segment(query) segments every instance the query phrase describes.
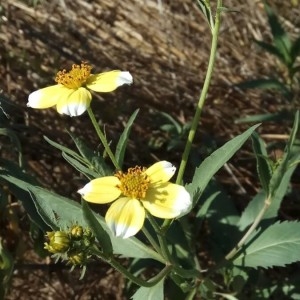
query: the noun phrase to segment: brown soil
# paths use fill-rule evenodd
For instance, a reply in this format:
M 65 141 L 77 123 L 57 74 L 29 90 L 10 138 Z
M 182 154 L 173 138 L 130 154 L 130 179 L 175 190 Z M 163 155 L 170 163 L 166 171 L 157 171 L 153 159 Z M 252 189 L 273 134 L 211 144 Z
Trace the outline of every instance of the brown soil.
M 147 165 L 158 159 L 167 159 L 177 164 L 180 159 L 180 151 L 167 152 L 164 144 L 161 148 L 149 147 L 149 141 L 165 140 L 167 136 L 158 129 L 157 116 L 158 111 L 167 112 L 180 122 L 184 123 L 192 119 L 195 107 L 205 76 L 210 47 L 210 32 L 194 0 L 158 1 L 154 0 L 116 1 L 103 0 L 95 1 L 74 0 L 33 1 L 1 0 L 0 8 L 0 79 L 1 105 L 8 117 L 1 120 L 7 126 L 15 130 L 21 140 L 26 163 L 31 172 L 39 178 L 41 184 L 64 195 L 78 199 L 74 192 L 78 189 L 77 173 L 62 159 L 60 153 L 49 146 L 43 139 L 43 135 L 69 146 L 73 146 L 64 128 L 85 139 L 91 147 L 98 147 L 98 142 L 86 114 L 77 118 L 58 115 L 55 110 L 34 110 L 26 107 L 28 94 L 36 89 L 53 84 L 53 78 L 58 70 L 87 60 L 97 72 L 114 69 L 128 70 L 134 75 L 134 84 L 129 87 L 123 87 L 111 94 L 95 94 L 92 106 L 97 116 L 105 126 L 106 132 L 112 143 L 116 141 L 130 115 L 135 109 L 141 108 L 135 124 L 126 159 L 126 166 L 141 163 Z M 243 91 L 233 87 L 234 83 L 263 76 L 281 74 L 282 70 L 277 62 L 267 54 L 256 48 L 252 38 L 270 41 L 270 33 L 261 1 L 226 0 L 223 4 L 238 11 L 224 14 L 221 31 L 217 64 L 196 142 L 198 149 L 205 156 L 207 151 L 203 145 L 212 140 L 218 146 L 248 128 L 248 124 L 235 124 L 236 118 L 259 113 L 276 112 L 287 105 L 278 94 L 255 91 Z M 13 197 L 9 202 L 14 216 L 21 219 L 13 226 L 4 222 L 1 233 L 16 257 L 17 264 L 7 299 L 126 299 L 122 292 L 123 279 L 105 264 L 88 269 L 86 278 L 80 281 L 78 272 L 71 273 L 62 265 L 53 265 L 49 258 L 43 259 L 37 257 L 28 238 L 19 239 L 28 229 L 22 210 Z M 228 165 L 232 173 L 223 169 L 218 178 L 235 198 L 241 209 L 259 189 L 254 160 L 248 148 L 244 148 Z M 299 36 L 300 20 L 299 8 L 292 7 L 290 1 L 273 1 L 272 6 L 280 12 L 282 22 L 292 37 Z M 262 134 L 288 135 L 291 123 L 261 125 L 258 131 Z M 5 137 L 1 139 L 1 155 L 16 159 Z

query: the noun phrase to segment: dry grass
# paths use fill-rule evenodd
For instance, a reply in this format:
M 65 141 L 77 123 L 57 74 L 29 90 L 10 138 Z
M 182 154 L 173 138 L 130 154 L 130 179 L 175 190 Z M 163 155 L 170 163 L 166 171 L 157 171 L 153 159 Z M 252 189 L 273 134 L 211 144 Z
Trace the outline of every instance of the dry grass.
M 158 110 L 167 112 L 182 122 L 191 120 L 202 83 L 204 79 L 210 47 L 210 35 L 205 22 L 193 0 L 162 1 L 150 0 L 120 1 L 100 0 L 96 1 L 72 0 L 39 1 L 35 7 L 26 1 L 2 0 L 0 6 L 0 89 L 4 98 L 1 104 L 10 117 L 2 122 L 19 132 L 22 141 L 24 154 L 29 168 L 38 175 L 42 184 L 65 195 L 76 197 L 73 192 L 78 189 L 77 175 L 67 166 L 58 153 L 45 144 L 42 135 L 70 146 L 70 139 L 63 129 L 71 130 L 88 140 L 91 146 L 97 147 L 93 132 L 86 116 L 74 119 L 59 115 L 53 110 L 36 111 L 26 108 L 28 94 L 35 89 L 52 84 L 57 70 L 85 60 L 92 64 L 96 72 L 112 69 L 130 70 L 134 77 L 134 86 L 122 88 L 110 95 L 96 95 L 92 105 L 98 117 L 104 123 L 109 137 L 116 140 L 130 114 L 137 108 L 141 108 L 135 127 L 126 164 L 140 163 L 147 164 L 158 158 L 179 162 L 179 153 L 167 153 L 164 149 L 154 150 L 148 147 L 148 142 L 158 128 L 154 116 Z M 204 112 L 197 144 L 202 145 L 206 139 L 215 140 L 218 145 L 244 130 L 248 125 L 234 125 L 235 118 L 256 113 L 274 112 L 286 104 L 283 100 L 270 94 L 234 89 L 231 84 L 250 78 L 282 72 L 279 66 L 266 54 L 256 49 L 251 39 L 271 39 L 261 1 L 247 1 L 229 0 L 224 2 L 227 7 L 234 7 L 238 12 L 225 14 L 221 30 L 219 53 L 216 69 Z M 67 270 L 56 268 L 54 273 L 46 260 L 39 261 L 32 253 L 29 242 L 24 242 L 25 246 L 18 258 L 20 262 L 13 277 L 11 291 L 6 299 L 122 299 L 122 279 L 106 266 L 100 266 L 80 283 L 76 274 L 69 274 Z M 220 175 L 220 179 L 232 193 L 242 189 L 244 202 L 258 190 L 252 157 L 248 150 L 243 150 Z M 300 20 L 298 8 L 292 8 L 288 1 L 273 1 L 274 8 L 280 9 L 283 24 L 293 36 L 299 35 Z M 262 134 L 289 134 L 289 123 L 280 127 L 270 124 L 259 128 Z M 10 150 L 3 145 L 3 155 L 7 155 Z M 21 217 L 23 213 L 20 208 L 17 212 Z M 35 264 L 29 268 L 26 263 Z M 19 229 L 22 233 L 22 221 Z M 11 249 L 15 251 L 13 243 Z

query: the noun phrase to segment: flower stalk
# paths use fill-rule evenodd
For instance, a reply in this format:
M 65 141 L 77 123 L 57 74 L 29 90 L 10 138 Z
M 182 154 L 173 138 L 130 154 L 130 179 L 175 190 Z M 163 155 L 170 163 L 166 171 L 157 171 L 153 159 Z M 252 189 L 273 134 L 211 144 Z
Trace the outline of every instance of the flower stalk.
M 120 167 L 117 161 L 116 160 L 114 155 L 111 150 L 106 138 L 99 125 L 97 121 L 91 108 L 89 107 L 88 106 L 87 111 L 93 125 L 100 140 L 105 149 L 105 150 L 112 162 L 114 166 L 117 170 L 120 170 Z

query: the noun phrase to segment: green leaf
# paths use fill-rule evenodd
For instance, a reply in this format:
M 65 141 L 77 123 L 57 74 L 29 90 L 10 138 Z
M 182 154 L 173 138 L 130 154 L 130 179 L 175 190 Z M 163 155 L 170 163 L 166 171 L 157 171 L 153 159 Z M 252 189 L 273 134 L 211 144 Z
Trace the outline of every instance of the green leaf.
M 68 154 L 73 157 L 77 160 L 82 162 L 83 164 L 84 162 L 84 160 L 79 154 L 72 150 L 64 146 L 49 139 L 48 137 L 44 136 L 44 138 L 49 144 L 57 149 L 62 151 L 63 152 Z
M 256 157 L 257 165 L 257 171 L 259 176 L 260 182 L 264 190 L 268 193 L 269 189 L 269 185 L 272 174 L 272 170 L 264 142 L 263 141 L 259 136 L 258 134 L 254 132 L 251 137 L 252 139 L 252 144 L 254 152 Z
M 236 120 L 235 122 L 236 124 L 243 123 L 247 123 L 251 122 L 255 123 L 259 122 L 278 121 L 289 120 L 293 117 L 290 113 L 285 111 L 280 111 L 282 112 L 274 113 L 261 114 L 249 116 L 242 118 Z
M 109 175 L 111 175 L 112 171 L 111 170 L 105 162 L 105 160 L 99 155 L 95 154 L 95 152 L 88 147 L 81 139 L 77 137 L 73 134 L 69 132 L 69 134 L 74 142 L 81 155 L 84 160 L 85 163 L 91 171 L 91 174 L 97 174 L 93 177 L 103 177 Z
M 233 260 L 234 265 L 246 267 L 251 267 L 255 268 L 260 267 L 267 268 L 275 266 L 283 266 L 300 260 L 300 222 L 286 222 L 288 221 L 280 223 L 278 222 L 268 228 L 263 232 L 253 241 L 251 241 L 234 261 Z
M 299 55 L 300 55 L 300 35 L 293 43 L 291 50 L 291 52 L 292 62 L 294 63 Z
M 255 43 L 263 49 L 271 54 L 273 54 L 275 56 L 284 63 L 285 63 L 285 59 L 283 55 L 279 49 L 277 49 L 274 45 L 257 40 L 254 40 Z
M 209 2 L 209 0 L 197 0 L 197 2 L 198 6 L 206 20 L 211 30 L 212 31 L 214 27 L 214 22 L 213 17 L 211 12 L 211 8 Z
M 281 178 L 281 180 L 278 187 L 273 195 L 271 199 L 271 204 L 261 220 L 270 220 L 276 218 L 281 205 L 281 203 L 288 190 L 290 183 L 291 178 L 298 164 L 293 164 L 300 159 L 300 154 L 298 151 L 291 159 L 288 163 L 289 167 Z M 256 217 L 259 213 L 264 205 L 264 201 L 267 199 L 267 195 L 265 191 L 260 191 L 252 200 L 248 205 L 242 214 L 239 224 L 240 229 L 243 230 L 248 226 L 253 223 Z
M 0 237 L 0 288 L 0 299 L 5 299 L 5 294 L 9 286 L 9 282 L 13 274 L 14 261 L 12 256 L 8 250 L 3 246 L 2 238 Z
M 23 165 L 23 160 L 22 149 L 20 141 L 18 137 L 14 131 L 10 129 L 6 128 L 0 128 L 0 135 L 4 135 L 8 137 L 11 141 L 11 142 L 15 147 L 18 153 L 19 157 L 19 166 L 22 167 Z M 0 107 L 1 109 L 1 104 Z
M 0 180 L 2 184 L 8 187 L 10 191 L 22 204 L 27 213 L 32 221 L 36 223 L 42 230 L 46 231 L 50 227 L 47 227 L 45 223 L 38 213 L 36 208 L 29 195 L 26 189 L 26 184 L 31 184 L 36 185 L 37 181 L 32 177 L 24 172 L 25 171 L 12 162 L 7 160 L 0 159 Z M 15 179 L 20 180 L 24 183 L 25 189 L 21 188 L 15 184 Z M 8 174 L 14 174 L 14 177 L 13 177 Z
M 291 154 L 292 147 L 295 141 L 296 136 L 299 126 L 299 111 L 297 111 L 295 117 L 293 128 L 288 142 L 284 151 L 284 153 L 280 165 L 276 168 L 270 181 L 269 188 L 269 192 L 272 199 L 272 197 L 279 185 L 285 173 L 288 166 L 288 162 L 290 158 Z
M 237 136 L 215 151 L 201 163 L 201 165 L 196 169 L 191 183 L 185 186 L 186 188 L 191 195 L 195 206 L 200 196 L 204 190 L 208 183 L 214 175 L 242 146 L 245 142 L 251 135 L 255 129 L 260 125 L 258 124 L 253 126 L 246 131 L 242 134 Z
M 28 202 L 34 203 L 40 215 L 46 224 L 48 224 L 54 230 L 58 228 L 67 228 L 74 223 L 78 223 L 83 225 L 87 225 L 83 217 L 81 206 L 76 202 L 37 186 L 28 183 L 15 177 L 7 176 L 4 178 L 12 184 L 25 192 L 29 192 L 33 199 L 27 198 Z M 126 239 L 122 239 L 114 236 L 107 226 L 103 217 L 96 215 L 98 221 L 110 237 L 115 254 L 119 254 L 127 257 L 146 258 L 150 258 L 164 263 L 164 261 L 159 254 L 158 254 L 134 237 Z
M 124 159 L 125 152 L 127 147 L 129 135 L 134 121 L 139 111 L 139 109 L 138 109 L 134 111 L 127 123 L 125 128 L 119 140 L 116 148 L 115 155 L 116 160 L 121 168 L 122 168 Z
M 265 3 L 265 10 L 267 14 L 269 23 L 273 37 L 274 43 L 276 47 L 282 54 L 284 58 L 286 66 L 290 66 L 292 60 L 290 54 L 291 46 L 291 42 L 287 34 L 281 25 L 277 17 L 271 7 Z
M 91 229 L 94 235 L 97 239 L 99 242 L 104 254 L 112 254 L 113 250 L 110 238 L 106 231 L 103 228 L 101 224 L 97 219 L 92 211 L 89 207 L 86 201 L 82 200 L 82 205 L 83 215 L 86 222 Z
M 237 87 L 243 89 L 256 89 L 254 88 L 266 90 L 267 89 L 273 89 L 281 91 L 282 93 L 288 97 L 291 93 L 291 92 L 287 86 L 276 79 L 270 78 L 262 78 L 258 79 L 246 81 L 245 81 L 235 85 Z
M 131 298 L 131 299 L 136 300 L 146 299 L 149 300 L 164 300 L 164 280 L 162 280 L 154 286 L 149 288 L 145 287 L 140 287 L 136 292 Z
M 62 155 L 65 160 L 73 167 L 89 179 L 93 179 L 100 176 L 99 175 L 99 174 L 87 167 L 77 160 L 75 159 L 71 156 L 64 152 L 63 151 Z

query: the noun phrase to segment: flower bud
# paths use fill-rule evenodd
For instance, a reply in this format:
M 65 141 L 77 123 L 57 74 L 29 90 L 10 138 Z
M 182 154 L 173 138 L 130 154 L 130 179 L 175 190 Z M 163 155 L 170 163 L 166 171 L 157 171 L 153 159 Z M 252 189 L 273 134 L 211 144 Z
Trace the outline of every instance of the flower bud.
M 47 236 L 49 239 L 49 243 L 45 243 L 45 247 L 43 247 L 49 251 L 49 252 L 54 253 L 63 253 L 67 251 L 69 249 L 70 245 L 70 240 L 69 236 L 66 232 L 62 231 L 54 231 L 52 232 L 47 232 Z
M 73 225 L 75 226 L 71 227 L 70 232 L 72 237 L 76 239 L 78 239 L 82 237 L 83 235 L 83 227 L 78 225 Z

